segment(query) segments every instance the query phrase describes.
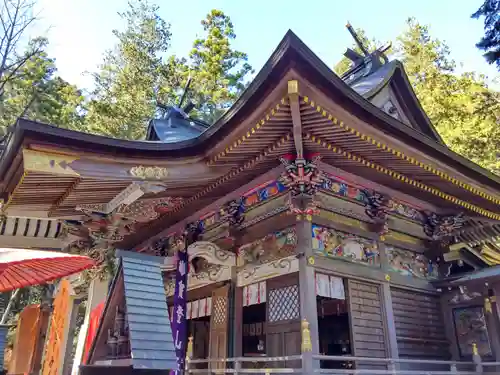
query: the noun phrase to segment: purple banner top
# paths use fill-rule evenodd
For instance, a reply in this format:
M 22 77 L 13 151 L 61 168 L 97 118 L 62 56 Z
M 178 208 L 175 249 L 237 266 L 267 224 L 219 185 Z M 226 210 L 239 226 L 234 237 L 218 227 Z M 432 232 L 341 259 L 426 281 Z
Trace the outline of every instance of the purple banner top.
M 178 261 L 177 262 L 175 284 L 174 305 L 172 315 L 172 321 L 171 325 L 173 337 L 179 369 L 180 370 L 184 369 L 187 345 L 187 330 L 186 309 L 188 265 L 188 258 L 187 249 L 182 249 L 177 252 Z

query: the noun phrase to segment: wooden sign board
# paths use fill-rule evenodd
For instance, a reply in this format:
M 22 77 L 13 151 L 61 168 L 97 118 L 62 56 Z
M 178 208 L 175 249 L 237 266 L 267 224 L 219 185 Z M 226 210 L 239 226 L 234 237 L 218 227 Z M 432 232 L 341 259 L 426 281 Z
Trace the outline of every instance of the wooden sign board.
M 22 374 L 30 372 L 37 337 L 38 327 L 40 320 L 40 305 L 29 305 L 22 310 L 17 325 L 15 342 L 9 367 L 9 373 L 16 374 Z
M 43 366 L 42 375 L 62 375 L 63 370 L 65 353 L 72 312 L 74 304 L 74 293 L 70 283 L 67 279 L 63 279 L 59 285 L 58 291 L 54 300 L 54 307 L 46 343 L 46 352 Z

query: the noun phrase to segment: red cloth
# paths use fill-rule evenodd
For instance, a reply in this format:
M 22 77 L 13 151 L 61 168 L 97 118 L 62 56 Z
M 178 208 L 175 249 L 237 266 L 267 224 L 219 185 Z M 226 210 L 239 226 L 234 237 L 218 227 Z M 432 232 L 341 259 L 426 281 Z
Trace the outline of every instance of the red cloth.
M 97 332 L 104 308 L 105 304 L 105 301 L 103 301 L 92 310 L 90 314 L 89 323 L 85 342 L 84 353 L 82 361 L 82 364 L 87 364 L 88 359 L 90 352 L 91 347 Z

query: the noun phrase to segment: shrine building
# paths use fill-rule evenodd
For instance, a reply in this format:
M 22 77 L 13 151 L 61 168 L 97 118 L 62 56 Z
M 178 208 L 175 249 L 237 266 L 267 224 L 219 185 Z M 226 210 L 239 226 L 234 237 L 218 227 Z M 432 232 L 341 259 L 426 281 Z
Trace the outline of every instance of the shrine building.
M 290 30 L 250 85 L 232 107 L 212 125 L 189 116 L 192 105 L 168 107 L 164 114 L 150 121 L 146 141 L 118 140 L 20 119 L 5 140 L 0 161 L 0 189 L 3 199 L 0 239 L 3 246 L 57 249 L 88 254 L 101 263 L 116 260 L 116 270 L 88 345 L 78 347 L 76 358 L 64 357 L 64 375 L 71 373 L 66 362 L 77 360 L 81 374 L 163 372 L 185 367 L 192 373 L 257 371 L 310 373 L 370 369 L 396 374 L 398 370 L 494 372 L 500 364 L 500 309 L 497 303 L 500 285 L 500 178 L 448 149 L 420 105 L 401 62 L 387 59 L 384 49 L 359 54 L 349 49 L 345 55 L 353 61 L 350 70 L 340 78 Z

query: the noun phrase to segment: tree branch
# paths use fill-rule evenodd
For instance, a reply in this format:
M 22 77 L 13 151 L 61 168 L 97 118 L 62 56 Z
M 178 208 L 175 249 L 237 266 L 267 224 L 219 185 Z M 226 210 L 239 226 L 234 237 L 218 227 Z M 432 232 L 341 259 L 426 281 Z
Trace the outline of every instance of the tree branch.
M 16 289 L 12 294 L 7 305 L 5 310 L 0 321 L 0 324 L 5 324 L 6 322 L 11 309 L 12 309 L 13 304 L 17 298 L 21 289 Z

